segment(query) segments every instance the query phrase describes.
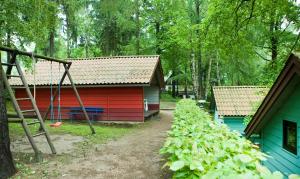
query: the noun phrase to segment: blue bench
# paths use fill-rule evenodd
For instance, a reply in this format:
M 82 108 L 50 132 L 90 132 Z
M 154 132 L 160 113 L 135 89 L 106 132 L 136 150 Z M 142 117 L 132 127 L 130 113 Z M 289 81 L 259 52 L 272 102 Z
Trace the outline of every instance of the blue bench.
M 93 122 L 94 118 L 95 117 L 101 116 L 99 115 L 104 112 L 104 109 L 103 108 L 95 107 L 85 107 L 85 109 L 87 113 Z M 69 107 L 70 112 L 68 113 L 71 120 L 73 121 L 73 119 L 74 119 L 76 115 L 83 115 L 83 111 L 81 107 Z

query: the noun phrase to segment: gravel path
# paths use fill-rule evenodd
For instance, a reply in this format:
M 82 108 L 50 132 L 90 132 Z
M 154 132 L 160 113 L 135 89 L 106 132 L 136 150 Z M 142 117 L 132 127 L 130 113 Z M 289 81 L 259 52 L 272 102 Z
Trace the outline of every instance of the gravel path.
M 57 178 L 65 177 L 64 178 L 114 178 L 132 179 L 145 178 L 167 178 L 166 173 L 161 169 L 164 162 L 162 158 L 159 154 L 159 150 L 165 141 L 166 131 L 171 127 L 172 111 L 161 111 L 160 115 L 160 119 L 153 119 L 146 123 L 146 126 L 136 131 L 117 140 L 108 142 L 108 143 L 96 146 L 84 157 L 80 157 L 73 160 L 70 163 L 63 166 L 59 166 L 59 170 L 62 175 Z

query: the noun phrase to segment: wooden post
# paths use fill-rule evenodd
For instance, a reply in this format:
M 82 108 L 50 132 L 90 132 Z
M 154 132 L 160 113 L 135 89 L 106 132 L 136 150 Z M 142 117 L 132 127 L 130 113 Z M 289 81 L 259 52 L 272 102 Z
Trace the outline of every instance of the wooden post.
M 33 107 L 37 116 L 39 121 L 40 121 L 40 125 L 43 129 L 45 133 L 46 138 L 53 154 L 56 154 L 56 150 L 52 142 L 49 134 L 46 128 L 46 127 L 43 122 L 43 119 L 36 104 L 35 100 L 32 95 L 27 83 L 25 79 L 21 68 L 18 62 L 18 61 L 15 62 L 17 70 L 21 78 L 21 80 L 26 90 L 27 94 L 31 101 Z M 24 119 L 23 122 L 24 123 L 26 123 Z M 25 126 L 27 126 L 26 124 Z
M 15 98 L 14 97 L 14 93 L 10 86 L 8 81 L 6 77 L 4 76 L 3 80 L 6 88 L 8 92 L 11 97 L 11 100 L 13 104 L 15 110 L 17 114 L 22 120 L 22 125 L 24 129 L 26 135 L 36 155 L 35 157 L 37 158 L 41 158 L 38 156 L 41 152 L 38 149 L 33 140 L 30 130 L 26 124 L 25 120 L 24 122 L 24 117 Z M 2 71 L 2 75 L 6 75 L 4 71 L 3 72 L 3 68 Z
M 78 92 L 74 83 L 73 82 L 72 78 L 69 72 L 69 67 L 65 64 L 63 64 L 66 72 L 70 81 L 71 85 L 73 89 L 77 99 L 81 107 L 85 117 L 88 122 L 90 128 L 92 132 L 92 134 L 95 134 L 95 131 L 90 120 L 85 108 Z

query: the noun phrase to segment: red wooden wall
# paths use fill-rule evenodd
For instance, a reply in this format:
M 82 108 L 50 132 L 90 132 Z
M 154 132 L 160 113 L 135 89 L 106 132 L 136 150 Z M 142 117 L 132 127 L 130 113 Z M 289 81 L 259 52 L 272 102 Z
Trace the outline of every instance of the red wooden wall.
M 160 108 L 160 104 L 148 104 L 148 110 L 159 110 Z
M 94 120 L 117 121 L 144 121 L 143 96 L 143 87 L 113 87 L 101 88 L 95 87 L 93 88 L 77 88 L 83 102 L 86 107 L 99 107 L 104 108 L 104 113 L 102 113 L 100 118 Z M 79 104 L 72 89 L 70 88 L 62 88 L 61 93 L 62 119 L 68 119 L 69 117 L 68 110 L 63 107 L 74 107 L 79 106 Z M 36 101 L 42 115 L 44 114 L 46 110 L 50 103 L 50 88 L 37 88 L 36 91 Z M 30 102 L 26 101 L 20 101 L 19 103 L 22 109 L 32 109 Z M 27 97 L 25 91 L 17 88 L 16 93 L 17 98 Z M 53 105 L 57 107 L 57 98 Z M 55 109 L 55 116 L 57 116 L 57 112 Z M 82 118 L 81 116 L 77 116 L 78 118 Z

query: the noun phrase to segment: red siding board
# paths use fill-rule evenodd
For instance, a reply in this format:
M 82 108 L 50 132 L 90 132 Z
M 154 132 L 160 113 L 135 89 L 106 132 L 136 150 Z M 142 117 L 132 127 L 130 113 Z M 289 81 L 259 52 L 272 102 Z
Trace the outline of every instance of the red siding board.
M 140 122 L 144 121 L 143 111 L 143 91 L 142 87 L 114 87 L 109 88 L 78 88 L 78 91 L 85 106 L 101 107 L 104 108 L 104 113 L 102 113 L 98 120 L 119 121 L 138 121 Z M 50 103 L 50 89 L 38 88 L 36 92 L 36 101 L 41 113 L 44 114 L 46 110 Z M 79 105 L 75 96 L 72 89 L 68 88 L 62 88 L 61 91 L 61 107 L 74 107 Z M 21 109 L 31 109 L 32 107 L 30 102 L 26 101 L 21 101 L 19 102 Z M 24 90 L 18 89 L 16 91 L 16 97 L 19 98 L 25 97 L 27 96 Z M 69 119 L 68 110 L 62 109 L 62 117 L 65 119 Z M 58 105 L 57 98 L 54 102 L 54 106 Z M 75 116 L 82 119 L 84 117 L 82 116 Z M 55 109 L 55 116 L 57 116 L 57 112 Z
M 159 110 L 159 104 L 148 104 L 148 109 L 151 110 Z

